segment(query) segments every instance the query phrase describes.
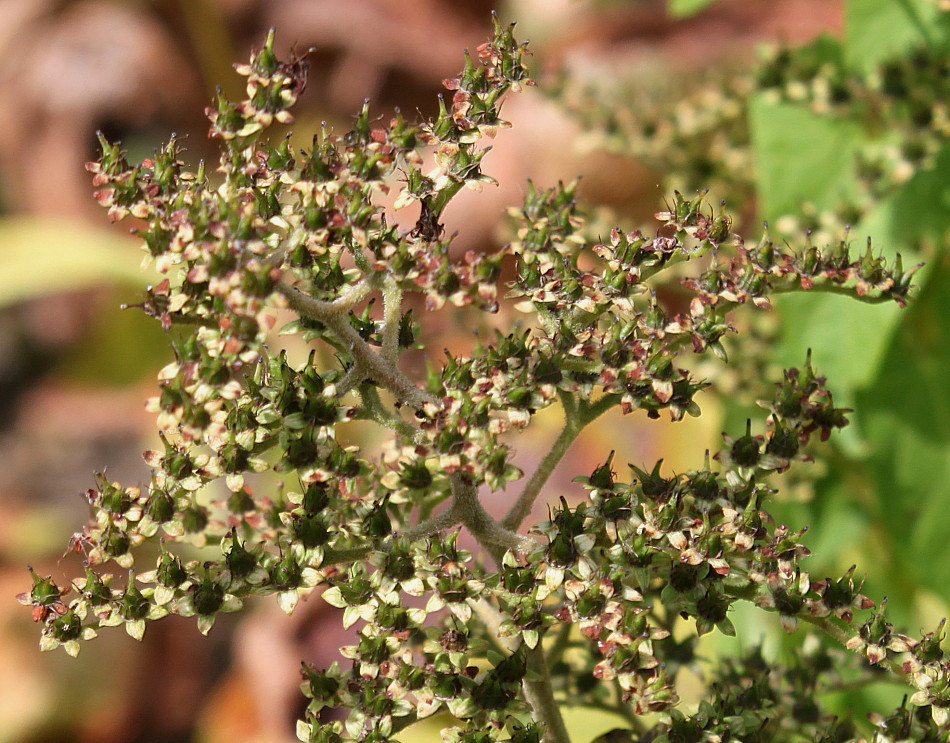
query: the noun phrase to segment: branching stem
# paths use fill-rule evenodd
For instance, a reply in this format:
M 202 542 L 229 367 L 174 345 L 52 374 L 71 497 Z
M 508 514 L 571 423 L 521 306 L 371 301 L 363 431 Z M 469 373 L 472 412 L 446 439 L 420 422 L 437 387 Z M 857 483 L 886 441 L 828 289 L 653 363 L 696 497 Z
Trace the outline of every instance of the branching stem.
M 313 298 L 286 284 L 278 283 L 278 291 L 286 297 L 292 309 L 311 320 L 318 321 L 326 325 L 353 357 L 354 366 L 337 387 L 342 393 L 356 386 L 362 381 L 370 378 L 393 393 L 401 402 L 415 409 L 422 409 L 427 403 L 438 404 L 438 400 L 419 388 L 397 368 L 395 362 L 373 351 L 350 323 L 345 313 L 374 288 L 370 282 L 361 282 L 334 302 L 324 302 Z M 356 291 L 359 286 L 365 286 L 365 290 Z
M 538 542 L 506 528 L 487 513 L 478 498 L 476 485 L 461 473 L 454 473 L 451 478 L 451 484 L 454 500 L 452 510 L 457 509 L 461 521 L 478 541 L 486 548 L 499 565 L 506 549 L 519 553 L 529 553 L 538 547 Z
M 363 406 L 357 413 L 357 417 L 371 420 L 398 434 L 411 441 L 416 441 L 421 433 L 420 429 L 405 420 L 384 406 L 379 396 L 378 389 L 370 383 L 366 383 L 360 386 L 359 391 Z
M 517 530 L 529 514 L 541 491 L 556 467 L 585 426 L 616 404 L 616 395 L 606 395 L 593 404 L 583 400 L 577 400 L 568 393 L 562 393 L 561 400 L 565 415 L 565 423 L 564 427 L 552 446 L 551 450 L 542 460 L 507 515 L 502 519 L 502 524 L 506 529 Z

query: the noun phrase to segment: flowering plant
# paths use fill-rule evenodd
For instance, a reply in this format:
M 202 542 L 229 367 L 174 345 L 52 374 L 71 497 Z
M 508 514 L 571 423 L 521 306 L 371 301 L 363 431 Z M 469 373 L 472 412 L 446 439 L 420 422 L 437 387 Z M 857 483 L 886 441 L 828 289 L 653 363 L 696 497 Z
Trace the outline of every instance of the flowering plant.
M 311 595 L 335 607 L 355 638 L 329 669 L 303 665 L 303 693 L 311 700 L 296 732 L 302 741 L 384 741 L 441 710 L 448 712 L 444 741 L 568 741 L 560 708 L 570 703 L 613 710 L 627 722 L 611 739 L 670 743 L 737 740 L 858 741 L 861 729 L 824 711 L 816 695 L 847 673 L 871 680 L 883 668 L 913 689 L 904 706 L 873 719 L 880 740 L 937 741 L 950 729 L 950 673 L 938 629 L 916 638 L 898 632 L 850 571 L 836 578 L 814 579 L 802 566 L 804 533 L 776 523 L 768 510 L 782 476 L 848 420 L 808 358 L 777 380 L 763 416 L 688 473 L 664 473 L 660 464 L 619 477 L 610 454 L 537 524 L 525 523 L 556 466 L 585 427 L 609 410 L 675 420 L 701 414 L 698 394 L 710 384 L 689 368 L 698 357 L 727 361 L 736 312 L 766 310 L 776 295 L 802 291 L 844 294 L 867 303 L 907 303 L 914 271 L 867 250 L 853 256 L 846 241 L 791 247 L 739 238 L 727 212 L 674 193 L 654 235 L 619 229 L 593 236 L 570 185 L 527 190 L 509 246 L 494 254 L 456 253 L 439 220 L 457 192 L 493 181 L 482 169 L 486 141 L 507 125 L 499 111 L 506 95 L 530 84 L 523 45 L 497 21 L 493 35 L 445 86 L 451 96 L 431 122 L 374 121 L 366 105 L 342 137 L 324 128 L 299 155 L 288 137 L 271 142 L 266 133 L 285 123 L 306 82 L 306 60 L 276 58 L 273 35 L 239 72 L 247 78 L 248 99 L 236 104 L 220 96 L 207 113 L 222 153 L 217 171 L 187 170 L 174 139 L 151 159 L 131 166 L 117 145 L 101 139 L 102 157 L 91 165 L 98 200 L 114 220 L 133 217 L 148 254 L 165 279 L 148 290 L 140 307 L 167 330 L 176 359 L 159 372 L 160 392 L 153 400 L 163 447 L 145 454 L 153 476 L 145 487 L 123 486 L 100 475 L 87 495 L 94 517 L 72 543 L 85 557 L 85 573 L 66 587 L 33 573 L 33 589 L 21 597 L 43 625 L 41 647 L 75 653 L 103 627 L 120 625 L 140 639 L 149 621 L 171 614 L 193 617 L 206 634 L 220 612 L 238 611 L 249 596 L 273 595 L 287 613 Z M 729 611 L 739 601 L 762 608 L 790 630 L 801 624 L 840 643 L 842 650 L 809 641 L 796 664 L 780 668 L 753 650 L 717 663 L 699 705 L 681 705 L 680 677 L 697 663 L 696 639 L 712 631 L 735 634 Z M 509 318 L 509 329 L 414 378 L 399 364 L 403 351 L 432 345 L 410 306 L 421 295 L 426 312 L 467 307 Z M 527 474 L 513 462 L 513 451 L 540 410 L 560 407 L 564 425 L 546 456 Z M 342 433 L 352 421 L 373 421 L 389 436 L 378 452 L 347 443 Z M 306 361 L 294 361 L 275 333 L 277 325 L 312 348 Z M 512 491 L 508 513 L 496 519 L 482 505 L 486 492 Z M 672 277 L 689 296 L 674 308 L 655 289 Z M 188 560 L 187 542 L 215 547 L 215 559 Z M 413 225 L 401 227 L 391 213 L 406 206 L 419 209 Z M 284 481 L 261 494 L 254 484 L 268 470 Z M 473 536 L 477 550 L 459 546 L 461 529 Z

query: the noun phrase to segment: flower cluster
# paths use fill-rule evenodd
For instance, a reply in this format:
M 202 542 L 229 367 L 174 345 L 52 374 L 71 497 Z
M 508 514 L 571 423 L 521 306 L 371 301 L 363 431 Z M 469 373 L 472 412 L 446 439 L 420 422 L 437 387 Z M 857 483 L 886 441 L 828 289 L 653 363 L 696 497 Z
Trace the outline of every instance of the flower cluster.
M 776 729 L 836 742 L 850 730 L 810 702 L 817 681 L 799 670 L 771 676 L 758 655 L 727 662 L 697 712 L 688 716 L 679 708 L 678 672 L 696 665 L 696 640 L 715 629 L 733 635 L 730 608 L 740 600 L 776 613 L 785 628 L 808 622 L 915 686 L 910 703 L 946 729 L 950 679 L 938 631 L 916 640 L 896 632 L 848 574 L 814 581 L 799 563 L 808 553 L 800 532 L 775 524 L 768 510 L 773 478 L 807 456 L 813 433 L 822 440 L 848 421 L 811 365 L 788 370 L 767 402 L 763 433 L 724 437 L 724 447 L 695 471 L 676 474 L 632 465 L 629 482 L 615 478 L 612 456 L 579 482 L 588 495 L 551 507 L 549 520 L 525 530 L 524 522 L 559 461 L 586 425 L 611 408 L 677 419 L 700 412 L 695 395 L 708 384 L 688 368 L 696 356 L 726 357 L 722 342 L 742 304 L 767 309 L 771 295 L 793 291 L 843 292 L 866 302 L 907 302 L 911 273 L 868 252 L 854 260 L 845 244 L 782 250 L 765 238 L 753 248 L 733 233 L 730 215 L 676 193 L 655 235 L 616 230 L 591 240 L 571 185 L 529 192 L 514 216 L 514 240 L 497 254 L 455 256 L 438 219 L 459 189 L 484 184 L 482 140 L 504 125 L 499 112 L 505 93 L 528 83 L 523 46 L 497 21 L 493 36 L 446 86 L 453 98 L 433 120 L 414 125 L 397 116 L 383 126 L 364 109 L 342 137 L 324 129 L 298 157 L 285 138 L 274 145 L 263 137 L 275 123 L 286 123 L 305 82 L 306 62 L 277 60 L 272 37 L 240 72 L 248 78 L 248 100 L 236 105 L 221 98 L 207 113 L 223 153 L 216 173 L 186 171 L 175 141 L 141 165 L 129 166 L 117 146 L 104 141 L 102 158 L 91 166 L 99 200 L 114 218 L 136 217 L 146 251 L 166 278 L 148 291 L 141 307 L 167 329 L 176 359 L 159 372 L 159 394 L 151 400 L 163 445 L 145 455 L 153 474 L 147 486 L 124 486 L 101 476 L 86 494 L 94 518 L 71 542 L 86 568 L 66 589 L 33 573 L 33 589 L 20 597 L 43 625 L 41 646 L 75 652 L 101 628 L 120 624 L 140 639 L 148 622 L 170 614 L 194 616 L 202 633 L 249 596 L 273 594 L 286 612 L 314 590 L 357 631 L 328 670 L 303 665 L 303 692 L 311 701 L 297 731 L 301 741 L 387 741 L 414 722 L 444 710 L 455 720 L 442 734 L 446 742 L 567 742 L 559 705 L 573 703 L 618 709 L 645 741 L 772 740 Z M 404 306 L 406 294 L 421 294 L 427 310 L 466 305 L 495 312 L 503 264 L 510 266 L 507 298 L 524 319 L 463 355 L 450 354 L 418 384 L 399 367 L 400 354 L 426 338 Z M 548 455 L 527 475 L 512 463 L 513 444 L 539 411 L 559 405 L 566 423 Z M 391 435 L 380 452 L 365 451 L 340 432 L 355 420 L 373 421 Z M 506 516 L 494 519 L 481 504 L 486 492 L 519 487 Z M 657 277 L 673 267 L 687 298 L 674 307 L 657 294 Z M 874 724 L 927 731 L 925 715 L 903 708 Z M 274 329 L 291 315 L 281 332 L 313 345 L 306 362 L 293 362 Z M 399 188 L 393 209 L 418 205 L 416 221 L 401 228 L 381 197 Z M 221 545 L 215 559 L 189 560 L 185 542 Z M 458 546 L 460 528 L 475 538 L 478 554 Z M 436 168 L 423 174 L 426 149 L 434 150 Z M 103 571 L 112 562 L 128 574 L 122 581 Z M 262 477 L 274 471 L 291 485 Z

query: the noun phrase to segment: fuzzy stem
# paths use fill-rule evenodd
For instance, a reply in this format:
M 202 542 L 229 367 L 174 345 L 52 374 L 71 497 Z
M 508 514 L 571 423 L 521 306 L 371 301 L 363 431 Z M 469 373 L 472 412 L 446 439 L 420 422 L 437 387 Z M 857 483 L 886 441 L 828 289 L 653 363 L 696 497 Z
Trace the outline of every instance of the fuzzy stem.
M 375 548 L 367 545 L 353 548 L 337 550 L 329 549 L 324 554 L 323 562 L 320 567 L 327 567 L 331 565 L 344 564 L 355 562 L 361 560 Z
M 451 476 L 451 483 L 454 499 L 453 510 L 458 509 L 460 520 L 472 534 L 489 552 L 495 561 L 500 564 L 506 550 L 524 553 L 529 553 L 538 547 L 538 542 L 506 528 L 494 519 L 486 512 L 478 499 L 476 485 L 458 473 Z
M 366 383 L 361 385 L 358 391 L 363 404 L 362 408 L 357 413 L 357 418 L 369 419 L 402 436 L 409 441 L 416 441 L 421 432 L 417 427 L 406 421 L 384 406 L 379 396 L 377 388 L 371 384 Z
M 544 743 L 570 743 L 570 738 L 558 704 L 554 696 L 549 667 L 544 655 L 540 640 L 535 649 L 526 649 L 527 669 L 537 677 L 533 680 L 526 680 L 522 683 L 526 699 L 534 712 L 536 720 L 544 725 Z
M 400 319 L 400 312 L 402 304 L 402 290 L 396 281 L 388 275 L 383 283 L 382 291 L 384 306 L 384 316 L 382 334 L 382 345 L 381 352 L 384 358 L 395 363 L 398 352 L 398 346 Z
M 420 389 L 400 371 L 394 362 L 381 356 L 372 350 L 350 323 L 344 312 L 359 300 L 346 295 L 331 303 L 324 302 L 315 299 L 286 284 L 278 284 L 278 290 L 287 298 L 291 308 L 307 318 L 321 322 L 327 326 L 353 357 L 355 366 L 338 387 L 342 393 L 365 379 L 370 378 L 389 390 L 402 402 L 418 410 L 428 403 L 438 404 L 437 399 Z M 349 304 L 343 303 L 344 298 Z
M 454 503 L 449 509 L 442 513 L 405 530 L 398 535 L 410 541 L 414 541 L 434 535 L 439 532 L 452 527 L 463 521 L 459 510 Z
M 826 617 L 816 617 L 805 614 L 799 618 L 817 627 L 846 647 L 853 634 Z M 877 665 L 882 666 L 908 684 L 913 685 L 912 678 L 904 670 L 901 663 L 885 656 Z
M 525 552 L 537 546 L 537 542 L 508 530 L 488 515 L 477 498 L 477 489 L 473 483 L 456 472 L 451 479 L 454 500 L 453 508 L 458 507 L 462 514 L 462 521 L 489 554 L 500 570 L 506 549 Z M 544 725 L 544 743 L 571 743 L 552 686 L 549 668 L 540 639 L 534 649 L 526 648 L 527 669 L 536 677 L 532 680 L 524 680 L 523 687 L 525 697 L 532 709 L 536 720 Z
M 857 295 L 855 288 L 831 283 L 816 283 L 810 288 L 806 290 L 797 282 L 789 284 L 773 286 L 769 289 L 772 296 L 793 293 L 806 294 L 814 294 L 818 293 L 840 295 L 867 304 L 882 304 L 894 301 L 893 297 L 886 295 Z
M 544 457 L 527 483 L 519 497 L 502 521 L 504 527 L 511 530 L 517 530 L 528 515 L 542 489 L 560 461 L 586 425 L 591 422 L 616 403 L 616 395 L 607 395 L 592 404 L 583 401 L 575 402 L 573 397 L 565 393 L 562 397 L 562 405 L 565 415 L 565 425 L 548 454 Z

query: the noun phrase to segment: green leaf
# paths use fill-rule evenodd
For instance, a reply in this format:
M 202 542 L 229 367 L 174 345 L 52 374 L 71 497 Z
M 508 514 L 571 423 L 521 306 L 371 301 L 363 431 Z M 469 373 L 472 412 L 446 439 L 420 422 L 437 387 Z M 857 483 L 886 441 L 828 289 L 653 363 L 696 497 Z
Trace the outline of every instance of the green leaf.
M 849 297 L 824 294 L 801 293 L 776 297 L 773 301 L 781 316 L 783 324 L 781 340 L 775 347 L 771 360 L 785 368 L 802 366 L 808 350 L 812 349 L 812 362 L 817 373 L 827 377 L 837 406 L 853 407 L 855 390 L 872 382 L 902 313 L 897 304 L 869 305 L 860 303 Z
M 783 319 L 782 339 L 774 348 L 773 360 L 784 367 L 799 366 L 810 348 L 816 370 L 827 378 L 839 405 L 854 408 L 856 391 L 873 383 L 897 332 L 903 332 L 909 316 L 895 305 L 864 305 L 846 297 L 803 293 L 778 297 L 773 300 Z M 950 226 L 950 146 L 945 146 L 937 157 L 934 168 L 918 172 L 897 192 L 884 201 L 851 232 L 857 239 L 856 251 L 862 247 L 859 241 L 871 234 L 875 251 L 891 259 L 901 252 L 907 267 L 918 259 L 911 246 L 916 239 L 940 240 Z M 861 429 L 859 425 L 844 432 L 846 443 L 855 443 Z
M 942 17 L 937 3 L 930 0 L 849 0 L 846 5 L 845 32 L 845 59 L 848 65 L 859 70 L 866 71 L 873 69 L 876 65 L 922 42 L 931 45 L 946 44 L 947 19 Z
M 0 307 L 52 293 L 117 282 L 140 284 L 144 281 L 141 267 L 142 253 L 135 248 L 135 242 L 110 230 L 91 227 L 79 221 L 65 218 L 30 217 L 7 217 L 0 220 Z
M 683 18 L 695 14 L 713 2 L 713 0 L 668 0 L 668 11 L 672 17 Z
M 950 226 L 950 145 L 944 145 L 934 159 L 934 167 L 924 170 L 919 170 L 896 192 L 886 198 L 856 226 L 853 232 L 858 235 L 871 235 L 874 240 L 875 250 L 881 250 L 890 258 L 898 252 L 903 252 L 906 266 L 910 257 L 905 246 L 913 240 L 924 238 L 941 241 Z
M 886 543 L 905 578 L 899 582 L 905 586 L 910 582 L 927 587 L 946 601 L 950 600 L 950 552 L 945 548 L 950 540 L 950 412 L 950 387 L 947 374 L 950 362 L 950 255 L 945 254 L 918 298 L 905 315 L 882 364 L 877 380 L 858 396 L 858 415 L 872 451 L 866 467 L 874 482 L 878 500 L 879 528 L 886 536 Z
M 817 115 L 799 105 L 773 101 L 761 94 L 751 97 L 749 105 L 749 120 L 757 173 L 756 181 L 761 217 L 773 221 L 785 215 L 799 213 L 803 203 L 809 202 L 819 211 L 833 209 L 843 200 L 851 201 L 858 197 L 853 168 L 856 154 L 867 140 L 867 134 L 859 123 L 843 118 L 830 118 Z

